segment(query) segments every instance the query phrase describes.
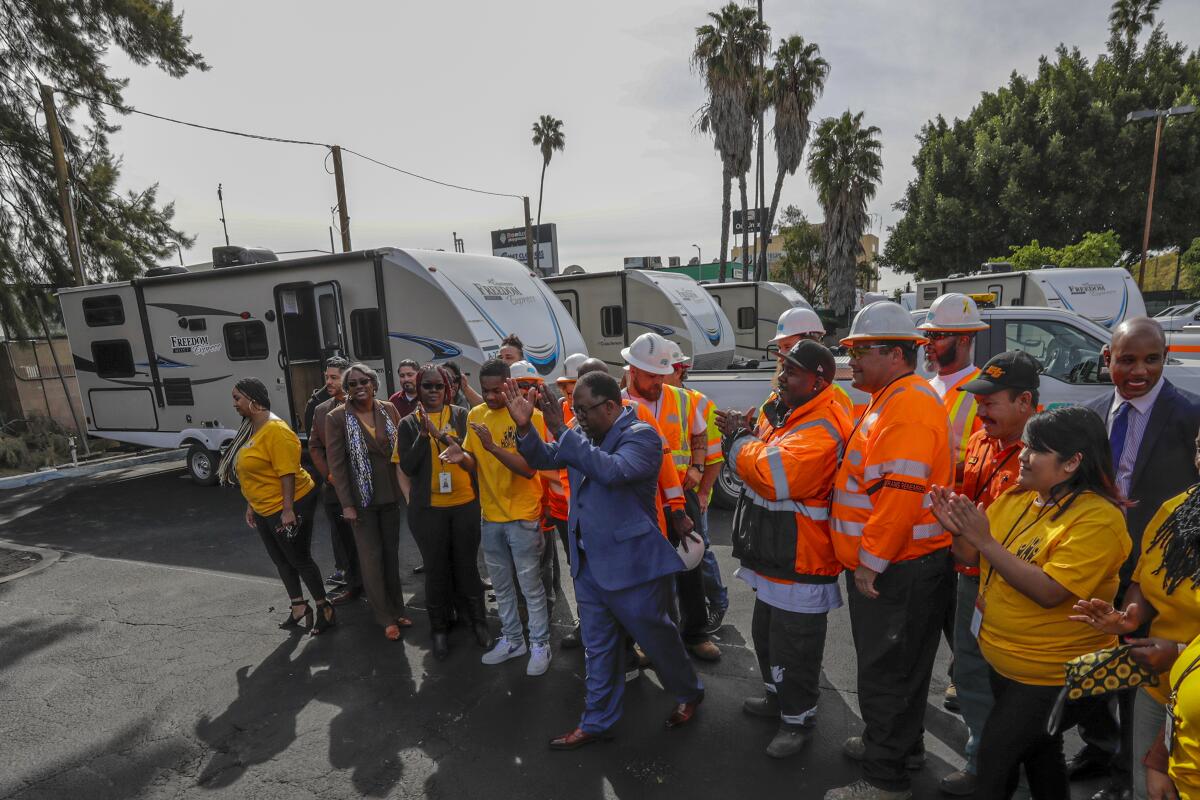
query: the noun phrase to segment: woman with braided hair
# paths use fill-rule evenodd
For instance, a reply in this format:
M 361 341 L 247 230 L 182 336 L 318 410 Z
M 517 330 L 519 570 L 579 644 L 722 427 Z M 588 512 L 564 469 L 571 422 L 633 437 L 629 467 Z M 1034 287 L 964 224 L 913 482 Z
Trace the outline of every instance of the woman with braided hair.
M 1127 639 L 1133 645 L 1132 658 L 1160 675 L 1159 686 L 1142 686 L 1135 696 L 1133 719 L 1133 754 L 1136 764 L 1149 749 L 1165 721 L 1165 705 L 1169 691 L 1165 673 L 1171 669 L 1183 648 L 1200 634 L 1200 483 L 1164 503 L 1148 525 L 1144 539 L 1146 549 L 1140 555 L 1131 583 L 1124 596 L 1125 608 L 1119 612 L 1111 604 L 1098 599 L 1083 600 L 1075 604 L 1072 618 L 1104 632 L 1123 636 L 1135 633 L 1149 622 L 1149 633 L 1147 637 Z M 1147 781 L 1168 780 L 1164 774 L 1153 775 L 1134 768 L 1134 798 L 1150 797 Z M 1197 463 L 1200 467 L 1200 443 L 1198 439 Z
M 314 636 L 334 624 L 334 612 L 327 600 L 321 573 L 311 555 L 313 516 L 318 497 L 313 480 L 300 463 L 301 446 L 297 436 L 285 422 L 270 412 L 270 397 L 266 386 L 260 379 L 249 377 L 238 380 L 232 392 L 235 409 L 244 421 L 220 464 L 218 475 L 223 485 L 232 485 L 235 477 L 247 502 L 245 520 L 248 527 L 257 530 L 289 593 L 291 607 L 289 615 L 278 627 L 286 629 L 297 628 L 304 621 Z M 313 623 L 313 611 L 303 593 L 301 582 L 307 586 L 317 605 L 317 621 Z

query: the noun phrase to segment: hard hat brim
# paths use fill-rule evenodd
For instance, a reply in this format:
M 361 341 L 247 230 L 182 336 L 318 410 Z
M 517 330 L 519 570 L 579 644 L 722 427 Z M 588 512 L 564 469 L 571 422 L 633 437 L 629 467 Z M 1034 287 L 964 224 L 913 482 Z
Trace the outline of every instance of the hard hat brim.
M 962 326 L 939 325 L 934 323 L 923 323 L 916 327 L 920 330 L 934 332 L 966 333 L 979 332 L 986 330 L 991 326 L 985 323 L 977 325 L 968 323 Z
M 564 376 L 556 379 L 556 383 L 561 384 L 559 385 L 570 383 L 576 383 L 578 379 L 577 377 L 568 377 Z
M 840 344 L 844 346 L 849 346 L 857 342 L 874 341 L 882 343 L 887 342 L 906 342 L 921 345 L 928 344 L 928 339 L 918 335 L 900 335 L 858 334 L 848 336 L 840 340 Z
M 812 329 L 814 330 L 803 331 L 792 333 L 775 335 L 770 341 L 772 343 L 777 343 L 788 338 L 803 336 L 807 334 L 820 333 L 823 337 L 826 331 L 823 329 Z
M 668 376 L 674 373 L 673 366 L 669 364 L 665 366 L 649 364 L 641 361 L 632 355 L 630 346 L 621 350 L 621 355 L 624 361 L 629 365 L 637 368 L 642 371 L 657 375 Z

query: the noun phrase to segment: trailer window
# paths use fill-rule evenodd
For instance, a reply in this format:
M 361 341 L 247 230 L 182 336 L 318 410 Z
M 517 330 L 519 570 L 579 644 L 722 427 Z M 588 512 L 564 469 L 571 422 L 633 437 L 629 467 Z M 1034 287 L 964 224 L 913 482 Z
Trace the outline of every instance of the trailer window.
M 755 328 L 756 324 L 756 318 L 754 306 L 744 306 L 739 308 L 736 313 L 738 330 L 751 330 Z
M 100 327 L 122 325 L 125 321 L 122 299 L 119 295 L 102 295 L 102 296 L 83 298 L 82 307 L 85 322 L 88 327 Z
M 1083 385 L 1110 384 L 1107 372 L 1101 373 L 1101 354 L 1103 343 L 1089 334 L 1066 323 L 1048 320 L 1009 320 L 1004 323 L 1006 350 L 1022 350 L 1037 358 L 1043 367 L 1045 374 L 1071 384 Z
M 135 368 L 131 348 L 128 340 L 117 340 L 97 341 L 92 343 L 91 350 L 97 376 L 101 378 L 126 378 L 135 376 Z
M 190 406 L 194 405 L 192 386 L 190 378 L 167 378 L 162 380 L 165 402 L 169 406 Z
M 324 349 L 338 350 L 341 346 L 338 333 L 337 297 L 332 294 L 323 294 L 318 297 L 318 307 L 323 341 L 322 345 Z
M 936 286 L 930 286 L 922 288 L 922 300 L 925 302 L 931 302 L 939 296 L 939 291 L 940 287 Z
M 353 346 L 356 357 L 362 361 L 382 359 L 384 354 L 383 347 L 383 335 L 379 309 L 374 308 L 352 310 L 350 317 Z
M 623 336 L 624 328 L 623 310 L 621 306 L 617 305 L 605 306 L 600 309 L 601 313 L 601 335 L 604 337 L 610 337 Z
M 261 321 L 254 320 L 246 322 L 230 323 L 223 326 L 223 334 L 227 355 L 230 360 L 255 360 L 267 358 L 269 351 L 265 326 Z

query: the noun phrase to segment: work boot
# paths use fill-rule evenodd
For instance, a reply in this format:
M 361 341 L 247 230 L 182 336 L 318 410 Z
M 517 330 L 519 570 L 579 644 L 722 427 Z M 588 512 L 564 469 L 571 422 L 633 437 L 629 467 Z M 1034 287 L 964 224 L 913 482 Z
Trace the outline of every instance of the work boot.
M 861 761 L 865 758 L 866 752 L 865 742 L 862 737 L 849 737 L 843 744 L 843 753 L 852 760 Z M 922 769 L 925 763 L 926 756 L 923 747 L 920 751 L 907 755 L 904 760 L 904 767 L 911 771 L 918 771 Z
M 487 623 L 486 608 L 483 596 L 470 597 L 468 608 L 470 615 L 473 632 L 480 647 L 489 651 L 495 646 L 495 640 L 491 634 Z
M 940 782 L 939 787 L 943 793 L 953 796 L 970 796 L 974 794 L 976 787 L 976 776 L 964 770 L 958 770 L 943 777 Z
M 944 690 L 943 702 L 943 706 L 946 710 L 957 713 L 961 710 L 958 699 L 956 686 L 952 683 Z
M 743 711 L 749 715 L 767 718 L 779 719 L 780 714 L 780 709 L 777 695 L 767 692 L 764 696 L 748 698 L 743 702 Z
M 431 634 L 431 651 L 436 660 L 443 661 L 448 657 L 449 651 L 447 630 L 448 626 L 448 608 L 444 606 L 430 606 L 427 611 L 430 622 Z
M 721 651 L 717 645 L 708 639 L 691 645 L 687 645 L 687 650 L 693 657 L 703 661 L 715 662 L 721 658 Z
M 830 790 L 824 795 L 824 800 L 910 800 L 912 793 L 908 790 L 893 791 L 880 788 L 860 779 L 852 784 L 842 787 Z
M 766 749 L 766 754 L 773 758 L 785 758 L 799 753 L 808 742 L 811 736 L 811 732 L 802 726 L 782 724 L 775 736 Z

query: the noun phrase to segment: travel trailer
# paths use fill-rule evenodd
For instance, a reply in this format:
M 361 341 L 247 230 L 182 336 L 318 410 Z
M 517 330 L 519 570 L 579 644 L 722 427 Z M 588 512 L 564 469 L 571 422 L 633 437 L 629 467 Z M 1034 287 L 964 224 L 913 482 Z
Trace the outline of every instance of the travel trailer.
M 1046 268 L 1024 271 L 1003 271 L 1012 265 L 1002 264 L 985 265 L 992 271 L 922 282 L 917 283 L 917 308 L 928 308 L 936 298 L 945 293 L 956 292 L 966 294 L 991 293 L 996 296 L 995 306 L 1035 306 L 1057 308 L 1073 311 L 1109 329 L 1113 328 L 1124 319 L 1146 315 L 1146 309 L 1140 292 L 1129 272 L 1122 268 Z
M 240 423 L 229 396 L 235 382 L 246 375 L 261 378 L 271 390 L 273 411 L 302 434 L 302 414 L 310 394 L 322 384 L 323 360 L 336 354 L 367 364 L 379 372 L 382 398 L 396 390 L 395 364 L 406 357 L 422 363 L 455 360 L 470 374 L 498 351 L 502 338 L 513 332 L 524 341 L 526 357 L 548 380 L 561 376 L 564 357 L 587 349 L 571 318 L 551 292 L 520 263 L 503 257 L 383 248 L 301 259 L 221 266 L 229 260 L 213 256 L 217 267 L 194 271 L 170 267 L 169 274 L 59 291 L 89 433 L 111 439 L 164 448 L 189 447 L 188 468 L 197 482 L 212 483 L 220 450 L 230 441 Z
M 778 319 L 783 312 L 792 307 L 812 307 L 796 289 L 786 283 L 766 281 L 756 282 L 707 283 L 703 286 L 717 301 L 733 326 L 736 343 L 735 355 L 748 360 L 764 360 L 775 347 L 770 343 L 776 332 Z
M 619 351 L 645 331 L 653 331 L 678 343 L 697 369 L 724 369 L 732 362 L 735 345 L 734 333 L 728 319 L 712 296 L 692 278 L 680 273 L 631 269 L 625 270 L 551 277 L 543 280 L 560 300 L 587 342 L 591 355 L 603 359 L 615 375 L 625 365 Z

